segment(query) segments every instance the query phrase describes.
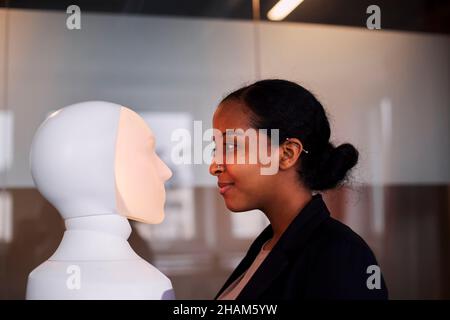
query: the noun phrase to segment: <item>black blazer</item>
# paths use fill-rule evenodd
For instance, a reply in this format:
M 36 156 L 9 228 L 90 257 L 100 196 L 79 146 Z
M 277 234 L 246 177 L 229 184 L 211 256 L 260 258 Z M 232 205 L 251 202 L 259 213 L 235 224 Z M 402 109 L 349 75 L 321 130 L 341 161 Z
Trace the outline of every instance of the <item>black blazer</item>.
M 320 194 L 315 194 L 312 199 L 301 211 L 285 231 L 277 243 L 239 295 L 236 300 L 272 299 L 277 300 L 310 299 L 388 299 L 388 291 L 381 275 L 381 289 L 368 289 L 366 282 L 373 273 L 367 273 L 368 266 L 377 264 L 376 258 L 364 240 L 347 226 L 332 218 Z M 273 234 L 270 224 L 256 239 L 250 247 L 246 255 L 217 294 L 215 299 L 236 279 L 249 268 L 263 245 Z

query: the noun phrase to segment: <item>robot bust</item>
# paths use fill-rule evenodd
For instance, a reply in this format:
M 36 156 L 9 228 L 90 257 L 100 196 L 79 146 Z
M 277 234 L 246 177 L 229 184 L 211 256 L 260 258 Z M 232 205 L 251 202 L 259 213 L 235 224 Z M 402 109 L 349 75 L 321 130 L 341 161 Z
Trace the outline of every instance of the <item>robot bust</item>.
M 155 152 L 155 139 L 151 130 L 140 116 L 128 108 L 108 102 L 92 101 L 76 104 L 63 108 L 50 115 L 37 130 L 32 143 L 30 157 L 31 173 L 37 189 L 59 212 L 65 221 L 66 230 L 58 248 L 50 258 L 31 272 L 28 278 L 26 299 L 175 299 L 170 280 L 153 266 L 137 255 L 130 246 L 127 240 L 132 230 L 127 218 L 151 224 L 159 224 L 164 218 L 165 189 L 163 184 L 173 174 Z

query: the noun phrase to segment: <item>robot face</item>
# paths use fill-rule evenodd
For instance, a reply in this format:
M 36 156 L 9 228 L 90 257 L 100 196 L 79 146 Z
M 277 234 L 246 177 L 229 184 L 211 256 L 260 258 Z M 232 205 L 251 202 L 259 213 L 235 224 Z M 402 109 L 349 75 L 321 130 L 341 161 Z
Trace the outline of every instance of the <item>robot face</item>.
M 120 113 L 115 152 L 115 161 L 114 166 L 115 170 L 116 203 L 119 213 L 130 219 L 153 224 L 157 224 L 163 221 L 164 217 L 165 189 L 164 182 L 170 178 L 172 174 L 170 170 L 158 156 L 155 152 L 155 139 L 153 133 L 142 118 L 132 110 L 122 107 Z

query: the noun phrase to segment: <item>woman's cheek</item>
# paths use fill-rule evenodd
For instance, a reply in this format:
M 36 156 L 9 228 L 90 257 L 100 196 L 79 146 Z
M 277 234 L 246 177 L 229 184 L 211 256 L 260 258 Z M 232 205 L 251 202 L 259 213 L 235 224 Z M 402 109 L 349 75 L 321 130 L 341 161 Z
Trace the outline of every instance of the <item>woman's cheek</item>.
M 244 189 L 252 189 L 256 187 L 259 179 L 260 172 L 260 166 L 256 164 L 251 165 L 247 164 L 243 165 L 235 164 L 230 167 L 229 173 L 230 177 L 231 177 L 236 185 Z

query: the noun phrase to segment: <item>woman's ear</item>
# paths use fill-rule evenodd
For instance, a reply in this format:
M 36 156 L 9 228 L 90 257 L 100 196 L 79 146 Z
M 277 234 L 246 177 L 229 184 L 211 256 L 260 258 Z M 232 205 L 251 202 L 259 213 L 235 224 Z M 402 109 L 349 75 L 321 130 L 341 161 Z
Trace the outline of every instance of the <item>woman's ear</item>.
M 281 144 L 279 148 L 280 155 L 279 166 L 281 170 L 287 170 L 295 165 L 303 150 L 302 144 L 300 140 L 296 138 L 289 138 Z

